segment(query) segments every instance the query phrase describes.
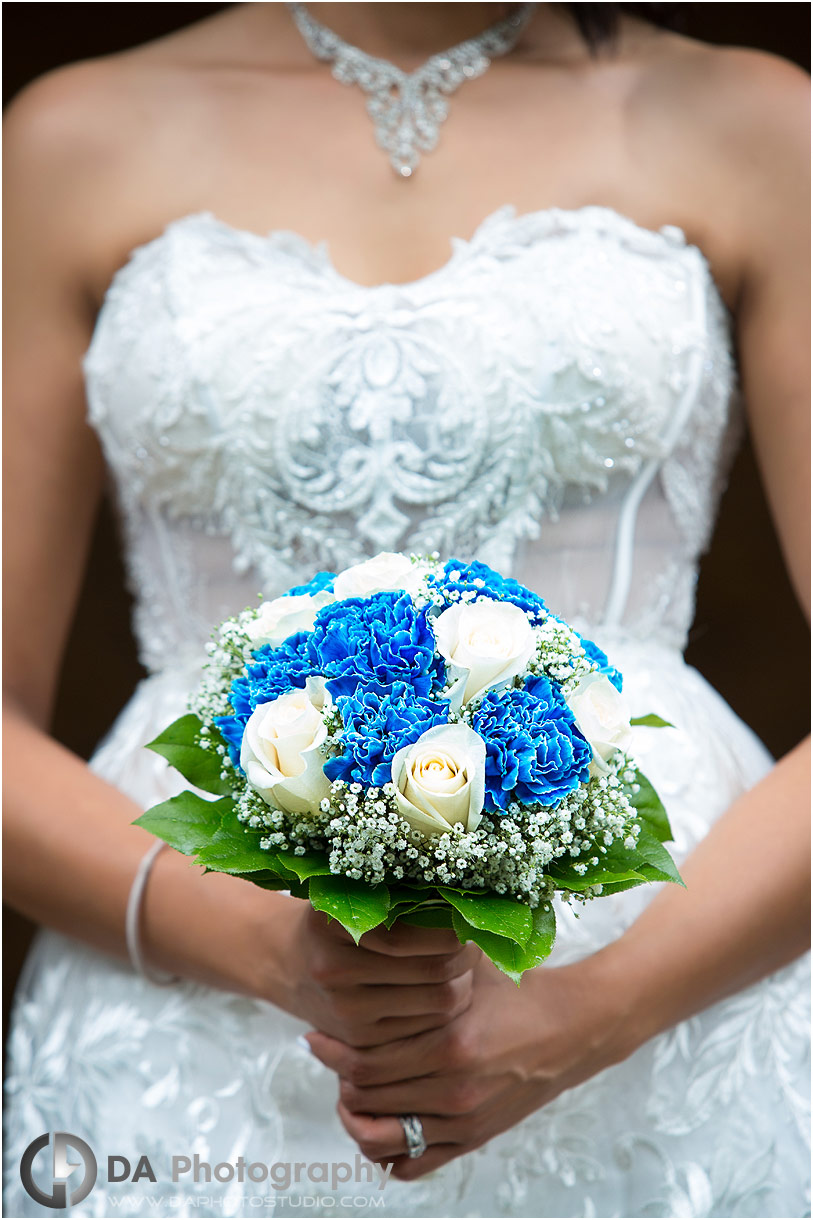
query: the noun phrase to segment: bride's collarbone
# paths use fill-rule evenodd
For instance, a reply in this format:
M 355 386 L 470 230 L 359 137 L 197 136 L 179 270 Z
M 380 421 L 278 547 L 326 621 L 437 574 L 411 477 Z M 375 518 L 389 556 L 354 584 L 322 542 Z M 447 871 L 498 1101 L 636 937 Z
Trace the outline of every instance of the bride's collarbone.
M 298 118 L 295 100 L 282 109 L 297 120 L 280 126 L 279 114 L 254 105 L 264 94 L 254 86 L 238 92 L 239 101 L 218 102 L 216 86 L 206 86 L 177 125 L 177 137 L 167 133 L 167 112 L 161 116 L 163 146 L 177 149 L 164 179 L 135 173 L 143 160 L 136 147 L 131 158 L 134 175 L 126 209 L 121 209 L 121 192 L 90 272 L 90 292 L 99 307 L 112 278 L 136 248 L 154 241 L 174 221 L 206 211 L 235 231 L 265 237 L 277 231 L 295 232 L 313 246 L 326 242 L 333 265 L 343 278 L 364 286 L 413 282 L 429 277 L 448 261 L 454 239 L 468 241 L 487 218 L 508 204 L 520 215 L 597 206 L 612 210 L 645 230 L 675 225 L 705 254 L 729 308 L 738 294 L 741 260 L 725 221 L 726 207 L 709 207 L 701 140 L 692 173 L 658 153 L 643 171 L 624 159 L 623 142 L 607 141 L 590 131 L 597 121 L 600 132 L 618 125 L 581 102 L 566 110 L 558 141 L 541 116 L 529 129 L 528 106 L 520 108 L 521 139 L 508 113 L 497 124 L 488 105 L 479 118 L 458 96 L 437 148 L 425 156 L 412 181 L 398 181 L 375 140 L 359 93 L 328 79 L 321 84 L 334 88 L 330 128 Z M 213 137 L 194 162 L 187 147 L 199 114 L 214 106 L 216 115 Z M 282 72 L 271 88 L 278 100 L 302 92 L 303 84 Z M 268 115 L 268 163 L 257 166 L 256 152 L 263 109 Z M 647 116 L 636 137 L 653 145 L 653 132 Z M 676 144 L 686 147 L 686 131 Z

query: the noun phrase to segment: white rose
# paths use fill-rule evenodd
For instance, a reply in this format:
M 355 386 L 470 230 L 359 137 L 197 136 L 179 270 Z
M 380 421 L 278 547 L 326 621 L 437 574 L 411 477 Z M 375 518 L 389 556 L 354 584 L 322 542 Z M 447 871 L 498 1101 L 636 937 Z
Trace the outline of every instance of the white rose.
M 392 760 L 392 781 L 396 788 L 395 799 L 399 812 L 412 827 L 426 834 L 438 835 L 448 831 L 457 822 L 468 831 L 475 830 L 480 821 L 485 797 L 485 742 L 470 727 L 462 723 L 436 726 L 424 733 L 417 742 L 398 751 Z
M 624 750 L 631 744 L 632 736 L 626 704 L 621 695 L 604 674 L 592 673 L 582 679 L 570 694 L 566 696 L 566 702 L 575 716 L 578 727 L 592 748 L 594 757 L 591 769 L 594 774 L 604 774 L 610 771 L 606 761 L 618 750 Z
M 276 647 L 292 634 L 302 631 L 309 631 L 313 628 L 315 616 L 322 607 L 329 604 L 335 600 L 331 592 L 321 591 L 312 595 L 306 594 L 283 597 L 260 604 L 258 615 L 245 628 L 246 634 L 256 647 L 266 644 Z
M 448 697 L 456 707 L 466 703 L 476 695 L 525 671 L 535 649 L 535 636 L 527 616 L 518 606 L 488 598 L 482 598 L 470 603 L 458 602 L 441 613 L 433 622 L 438 651 L 452 669 L 453 684 Z
M 334 581 L 335 598 L 366 597 L 381 592 L 402 590 L 411 594 L 417 592 L 425 572 L 425 565 L 415 564 L 407 557 L 398 553 L 383 552 L 372 558 L 353 566 L 338 574 Z
M 328 734 L 321 711 L 330 701 L 323 678 L 308 678 L 306 688 L 292 690 L 272 701 L 258 706 L 251 715 L 245 727 L 241 749 L 240 762 L 249 783 L 270 806 L 294 813 L 316 812 L 322 799 L 330 794 L 330 784 L 323 772 L 323 758 L 319 748 Z

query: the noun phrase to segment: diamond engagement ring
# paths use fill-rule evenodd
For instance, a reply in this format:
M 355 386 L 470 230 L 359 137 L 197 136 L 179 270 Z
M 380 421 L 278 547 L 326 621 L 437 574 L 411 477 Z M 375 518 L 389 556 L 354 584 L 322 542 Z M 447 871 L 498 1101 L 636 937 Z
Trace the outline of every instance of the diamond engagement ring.
M 408 1156 L 413 1159 L 419 1158 L 428 1149 L 421 1121 L 416 1115 L 405 1115 L 398 1118 L 403 1130 L 406 1140 Z

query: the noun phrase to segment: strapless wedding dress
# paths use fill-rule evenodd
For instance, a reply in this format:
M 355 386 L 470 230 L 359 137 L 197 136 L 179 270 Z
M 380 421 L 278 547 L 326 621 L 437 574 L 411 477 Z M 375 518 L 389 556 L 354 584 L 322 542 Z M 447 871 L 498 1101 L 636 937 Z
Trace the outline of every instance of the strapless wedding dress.
M 682 860 L 732 801 L 768 771 L 772 760 L 752 733 L 681 656 L 691 619 L 698 558 L 707 542 L 741 418 L 728 315 L 702 253 L 674 226 L 651 232 L 606 207 L 519 214 L 501 208 L 434 273 L 404 285 L 359 286 L 337 272 L 326 250 L 289 233 L 255 234 L 236 230 L 206 212 L 185 217 L 133 253 L 108 290 L 85 361 L 90 420 L 101 438 L 120 506 L 141 656 L 149 672 L 90 765 L 145 807 L 181 786 L 144 743 L 183 710 L 213 624 L 263 595 L 271 598 L 323 568 L 337 570 L 384 549 L 480 558 L 538 590 L 552 608 L 597 640 L 623 672 L 633 714 L 657 711 L 677 727 L 637 731 L 636 750 L 667 806 Z M 336 1079 L 296 1042 L 303 1024 L 266 1004 L 185 983 L 161 989 L 136 976 L 127 965 L 46 931 L 37 940 L 19 989 L 11 1033 L 7 1133 L 7 1216 L 46 1214 L 21 1190 L 19 1156 L 34 1136 L 59 1129 L 83 1137 L 100 1158 L 100 1180 L 75 1215 L 213 1216 L 274 1214 L 431 1216 L 798 1216 L 808 1207 L 808 958 L 685 1022 L 474 1152 L 416 1184 L 302 1181 L 280 1189 L 248 1183 L 169 1183 L 169 1156 L 198 1154 L 204 1162 L 353 1163 L 356 1150 L 335 1117 Z M 560 916 L 553 964 L 577 960 L 620 935 L 654 893 L 647 886 Z M 107 1184 L 106 1155 L 148 1156 L 159 1182 Z

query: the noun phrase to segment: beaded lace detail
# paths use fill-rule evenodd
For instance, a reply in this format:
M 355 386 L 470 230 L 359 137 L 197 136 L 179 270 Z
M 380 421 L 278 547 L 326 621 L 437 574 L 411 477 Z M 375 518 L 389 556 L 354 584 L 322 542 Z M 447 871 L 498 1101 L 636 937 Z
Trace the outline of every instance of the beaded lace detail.
M 361 287 L 337 272 L 326 249 L 285 231 L 264 236 L 237 230 L 206 213 L 183 217 L 134 253 L 110 286 L 85 362 L 91 421 L 99 431 L 117 488 L 126 531 L 143 659 L 152 670 L 199 646 L 216 618 L 236 607 L 208 577 L 233 567 L 232 597 L 273 596 L 322 567 L 341 568 L 383 549 L 475 556 L 538 585 L 559 612 L 601 623 L 616 521 L 628 484 L 647 461 L 658 463 L 657 486 L 640 508 L 640 521 L 661 521 L 657 549 L 646 548 L 646 571 L 633 573 L 633 601 L 623 622 L 681 646 L 689 625 L 697 555 L 707 541 L 721 477 L 720 449 L 737 416 L 728 412 L 735 386 L 727 315 L 702 254 L 673 226 L 651 232 L 608 208 L 551 209 L 518 217 L 508 206 L 486 219 L 469 242 L 455 238 L 447 264 L 413 283 Z M 577 600 L 556 592 L 560 574 L 549 553 L 567 543 L 589 504 L 597 554 Z M 669 424 L 698 354 L 702 363 L 681 435 L 667 444 Z

